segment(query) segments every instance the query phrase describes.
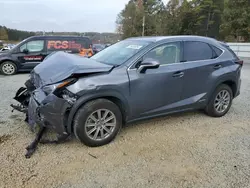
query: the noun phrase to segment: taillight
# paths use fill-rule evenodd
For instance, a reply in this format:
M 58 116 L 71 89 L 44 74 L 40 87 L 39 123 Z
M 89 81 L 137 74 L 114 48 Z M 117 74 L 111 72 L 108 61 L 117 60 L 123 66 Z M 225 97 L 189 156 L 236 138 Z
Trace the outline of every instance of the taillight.
M 240 65 L 243 66 L 244 61 L 242 60 L 238 60 L 236 61 L 235 62 L 235 63 Z

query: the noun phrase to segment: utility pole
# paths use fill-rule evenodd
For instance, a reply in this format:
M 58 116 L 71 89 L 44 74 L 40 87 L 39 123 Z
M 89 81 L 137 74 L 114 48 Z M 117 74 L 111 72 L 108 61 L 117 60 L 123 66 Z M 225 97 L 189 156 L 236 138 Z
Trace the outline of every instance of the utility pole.
M 209 7 L 208 17 L 206 29 L 206 38 L 208 36 L 208 32 L 210 23 L 209 24 L 211 15 L 210 9 Z
M 145 34 L 145 5 L 147 4 L 147 0 L 138 0 L 140 1 L 136 1 L 138 2 L 137 6 L 139 7 L 140 11 L 144 12 L 143 13 L 142 28 L 142 36 L 146 35 Z
M 142 36 L 146 35 L 145 34 L 145 15 L 144 14 L 143 19 L 142 28 L 143 26 Z

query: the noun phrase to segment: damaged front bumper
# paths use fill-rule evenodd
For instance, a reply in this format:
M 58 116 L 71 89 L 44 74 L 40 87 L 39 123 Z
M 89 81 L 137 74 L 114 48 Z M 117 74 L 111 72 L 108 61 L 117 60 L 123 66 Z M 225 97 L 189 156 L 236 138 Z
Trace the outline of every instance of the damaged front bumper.
M 35 87 L 31 81 L 27 80 L 25 84 L 26 87 L 21 87 L 16 93 L 14 99 L 19 102 L 19 105 L 11 105 L 13 109 L 17 110 L 26 114 L 26 120 L 33 131 L 37 125 L 40 127 L 45 127 L 56 130 L 54 131 L 60 135 L 67 134 L 67 125 L 67 118 L 71 108 L 76 100 L 76 97 L 71 94 L 66 88 L 62 88 L 59 92 L 55 92 L 55 89 L 58 84 L 51 85 L 44 87 Z
M 39 126 L 39 130 L 34 141 L 25 149 L 27 149 L 26 158 L 29 158 L 34 152 L 39 142 L 42 143 L 58 143 L 62 142 L 68 138 L 70 134 L 67 131 L 67 123 L 68 115 L 76 99 L 74 97 L 70 97 L 64 88 L 63 92 L 62 90 L 58 96 L 52 92 L 48 94 L 40 87 L 39 88 L 29 87 L 25 83 L 26 87 L 21 87 L 17 92 L 14 99 L 20 103 L 19 105 L 11 105 L 13 109 L 17 110 L 26 114 L 26 118 L 25 121 L 30 125 L 31 130 L 35 131 L 36 126 Z M 48 140 L 41 141 L 42 136 L 47 128 L 55 131 L 58 135 L 57 139 L 52 141 Z
M 59 134 L 59 135 L 66 134 L 67 134 L 66 124 L 67 122 L 67 116 L 72 106 L 68 101 L 62 98 L 60 98 L 53 94 L 49 94 L 47 97 L 45 94 L 41 89 L 37 89 L 31 94 L 27 111 L 28 118 L 28 122 L 32 129 L 33 128 L 34 128 L 36 124 L 40 127 L 42 126 L 55 130 L 55 132 Z

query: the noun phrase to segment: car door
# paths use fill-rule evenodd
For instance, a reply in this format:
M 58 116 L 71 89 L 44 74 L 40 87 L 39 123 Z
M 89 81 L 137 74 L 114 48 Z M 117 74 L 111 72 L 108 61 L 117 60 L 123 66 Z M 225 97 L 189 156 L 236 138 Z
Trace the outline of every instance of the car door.
M 183 91 L 181 98 L 183 101 L 183 105 L 187 107 L 194 108 L 198 108 L 204 105 L 206 102 L 207 93 L 208 93 L 213 83 L 213 73 L 216 71 L 220 71 L 219 69 L 223 67 L 217 58 L 223 51 L 210 44 L 204 42 L 198 41 L 184 41 L 184 54 L 183 58 L 185 66 L 185 75 Z
M 181 42 L 172 42 L 159 45 L 154 48 L 146 53 L 137 63 L 138 64 L 145 59 L 150 58 L 158 61 L 161 65 L 156 69 L 148 69 L 143 73 L 139 73 L 137 68 L 128 69 L 128 73 L 130 81 L 130 99 L 132 119 L 141 117 L 146 116 L 153 116 L 161 113 L 165 113 L 176 108 L 180 99 L 183 86 L 184 72 L 183 66 L 180 62 L 182 52 L 181 46 Z
M 23 70 L 24 69 L 31 69 L 35 67 L 35 66 L 43 61 L 47 54 L 45 46 L 45 40 L 31 40 L 33 41 L 29 41 L 21 46 L 19 48 L 16 54 L 14 54 L 21 64 Z

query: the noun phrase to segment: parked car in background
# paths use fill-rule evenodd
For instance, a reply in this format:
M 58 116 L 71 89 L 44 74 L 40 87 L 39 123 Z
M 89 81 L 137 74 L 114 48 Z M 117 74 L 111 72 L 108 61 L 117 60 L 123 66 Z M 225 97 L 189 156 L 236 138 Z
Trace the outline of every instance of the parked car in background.
M 31 78 L 26 83 L 26 88 L 21 88 L 16 94 L 15 99 L 20 102 L 23 110 L 28 117 L 30 126 L 34 126 L 34 122 L 43 127 L 52 128 L 60 135 L 66 135 L 75 134 L 80 141 L 89 146 L 100 146 L 111 142 L 117 135 L 123 124 L 143 119 L 150 118 L 183 111 L 202 109 L 211 117 L 222 117 L 228 112 L 232 104 L 233 99 L 240 95 L 242 62 L 226 44 L 210 38 L 195 36 L 169 36 L 167 37 L 145 37 L 131 38 L 118 42 L 89 58 L 82 58 L 61 52 L 52 55 L 34 69 L 31 74 Z
M 11 50 L 14 46 L 15 48 L 15 44 L 7 44 L 7 45 Z
M 93 55 L 93 51 L 91 47 L 93 42 L 87 37 L 65 36 L 34 36 L 24 40 L 7 51 L 3 53 L 0 53 L 0 73 L 7 75 L 12 75 L 19 71 L 29 71 L 33 69 L 37 65 L 43 61 L 46 57 L 48 55 L 53 52 L 62 51 L 88 57 Z
M 6 46 L 4 46 L 4 47 L 0 49 L 0 52 L 6 51 L 12 49 L 10 47 Z
M 94 54 L 95 54 L 106 48 L 105 44 L 93 44 L 93 50 Z
M 108 43 L 104 45 L 106 46 L 104 47 L 107 47 L 112 46 L 110 45 L 112 44 Z

